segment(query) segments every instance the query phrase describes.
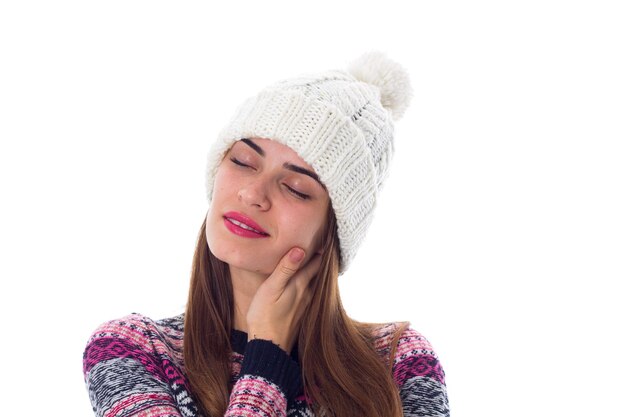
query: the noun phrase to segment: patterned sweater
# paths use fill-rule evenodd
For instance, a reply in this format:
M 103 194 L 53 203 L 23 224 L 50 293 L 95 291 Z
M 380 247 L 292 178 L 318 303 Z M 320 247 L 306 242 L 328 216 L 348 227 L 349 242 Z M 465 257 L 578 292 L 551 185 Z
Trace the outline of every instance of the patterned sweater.
M 156 321 L 139 314 L 134 313 L 120 319 L 109 321 L 98 327 L 90 337 L 83 355 L 83 374 L 95 415 L 103 417 L 124 416 L 161 417 L 201 416 L 185 375 L 183 360 L 183 324 L 184 314 Z M 231 371 L 233 387 L 225 416 L 266 417 L 288 416 L 293 417 L 314 415 L 303 392 L 296 347 L 290 355 L 269 341 L 255 339 L 248 342 L 246 333 L 234 329 L 231 335 Z M 393 375 L 399 389 L 405 416 L 449 416 L 448 402 L 443 370 L 429 342 L 415 330 L 408 328 L 400 337 L 393 364 Z M 382 358 L 388 356 L 392 337 L 398 323 L 388 323 L 377 328 L 375 335 L 375 346 Z

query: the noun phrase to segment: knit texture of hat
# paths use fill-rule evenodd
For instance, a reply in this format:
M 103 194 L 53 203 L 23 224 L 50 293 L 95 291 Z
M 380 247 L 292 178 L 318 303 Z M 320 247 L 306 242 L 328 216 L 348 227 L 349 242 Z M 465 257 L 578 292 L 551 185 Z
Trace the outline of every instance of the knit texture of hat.
M 313 168 L 327 189 L 336 218 L 340 245 L 340 273 L 345 272 L 355 255 L 372 220 L 378 194 L 388 173 L 390 160 L 394 151 L 393 136 L 393 121 L 401 118 L 411 99 L 412 93 L 408 74 L 399 64 L 386 57 L 383 53 L 374 51 L 363 55 L 349 65 L 347 71 L 333 70 L 317 74 L 311 74 L 276 82 L 242 103 L 231 120 L 222 130 L 209 151 L 206 174 L 207 198 L 211 201 L 215 176 L 220 163 L 234 142 L 243 138 L 264 138 L 274 140 L 291 148 Z

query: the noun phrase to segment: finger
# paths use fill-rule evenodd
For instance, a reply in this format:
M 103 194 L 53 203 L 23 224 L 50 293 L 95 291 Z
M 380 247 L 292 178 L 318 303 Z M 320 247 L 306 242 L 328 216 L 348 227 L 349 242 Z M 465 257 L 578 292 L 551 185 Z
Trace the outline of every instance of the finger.
M 281 259 L 273 272 L 268 279 L 268 283 L 284 288 L 289 280 L 296 272 L 299 268 L 305 256 L 304 250 L 295 246 Z

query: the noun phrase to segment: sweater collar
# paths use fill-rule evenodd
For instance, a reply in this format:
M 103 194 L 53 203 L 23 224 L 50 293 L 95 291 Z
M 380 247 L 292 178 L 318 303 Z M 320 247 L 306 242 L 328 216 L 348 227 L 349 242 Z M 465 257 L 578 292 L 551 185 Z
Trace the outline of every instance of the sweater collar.
M 247 345 L 248 337 L 247 333 L 236 329 L 231 330 L 231 344 L 232 350 L 240 354 L 244 353 L 246 345 Z

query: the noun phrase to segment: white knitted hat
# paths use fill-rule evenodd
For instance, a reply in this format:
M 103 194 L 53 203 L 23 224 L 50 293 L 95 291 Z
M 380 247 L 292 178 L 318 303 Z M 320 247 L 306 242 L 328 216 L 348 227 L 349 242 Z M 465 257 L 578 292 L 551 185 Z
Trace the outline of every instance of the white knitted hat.
M 267 87 L 255 96 L 249 98 L 239 106 L 233 118 L 223 129 L 209 151 L 206 175 L 207 198 L 211 201 L 215 176 L 221 161 L 234 142 L 243 138 L 257 137 L 271 139 L 290 147 L 313 168 L 327 189 L 336 218 L 340 243 L 340 273 L 345 272 L 364 238 L 372 219 L 378 193 L 387 174 L 394 149 L 393 140 L 393 121 L 401 118 L 411 99 L 412 91 L 408 74 L 401 66 L 375 50 L 363 55 L 350 64 L 347 71 L 333 70 L 319 74 L 310 74 L 277 82 Z

